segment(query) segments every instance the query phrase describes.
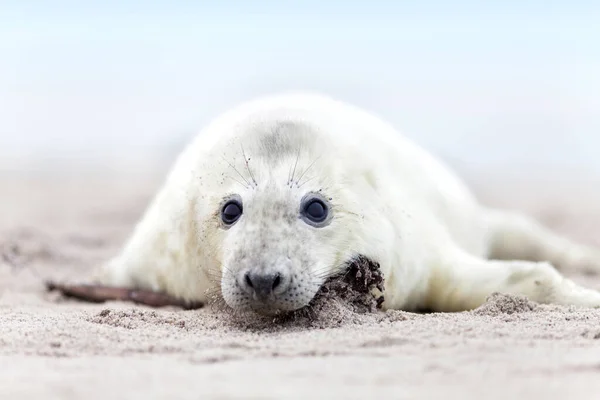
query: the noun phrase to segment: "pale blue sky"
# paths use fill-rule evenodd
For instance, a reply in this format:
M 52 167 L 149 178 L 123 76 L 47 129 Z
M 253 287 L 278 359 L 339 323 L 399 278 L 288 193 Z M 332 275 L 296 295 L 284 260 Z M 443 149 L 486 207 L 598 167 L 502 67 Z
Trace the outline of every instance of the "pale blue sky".
M 79 160 L 131 153 L 145 155 L 186 139 L 211 117 L 240 101 L 259 94 L 292 89 L 319 90 L 367 108 L 383 116 L 421 144 L 449 158 L 474 167 L 524 163 L 534 153 L 536 163 L 578 165 L 600 174 L 600 11 L 600 1 L 564 1 L 428 1 L 219 1 L 0 1 L 0 157 L 42 155 Z

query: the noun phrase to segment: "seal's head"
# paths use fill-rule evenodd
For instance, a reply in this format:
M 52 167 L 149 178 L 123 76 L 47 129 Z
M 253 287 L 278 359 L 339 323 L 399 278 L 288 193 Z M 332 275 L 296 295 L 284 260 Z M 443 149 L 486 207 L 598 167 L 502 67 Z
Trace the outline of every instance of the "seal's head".
M 264 314 L 273 314 L 296 310 L 308 305 L 327 278 L 340 271 L 351 254 L 344 249 L 351 248 L 352 220 L 357 216 L 349 211 L 347 185 L 340 183 L 332 150 L 323 158 L 319 151 L 318 135 L 305 128 L 294 126 L 280 126 L 271 133 L 262 135 L 253 142 L 247 143 L 243 161 L 227 161 L 229 176 L 238 178 L 232 183 L 224 180 L 221 200 L 214 207 L 214 217 L 218 225 L 221 253 L 221 293 L 227 305 L 236 310 L 252 310 Z
M 335 217 L 335 210 L 329 199 L 317 192 L 308 192 L 299 197 L 292 191 L 284 192 L 275 184 L 271 184 L 261 190 L 257 190 L 253 196 L 231 195 L 224 200 L 220 210 L 221 223 L 226 232 L 226 247 L 230 250 L 223 259 L 221 289 L 224 299 L 234 309 L 250 308 L 265 313 L 295 310 L 308 304 L 330 272 L 335 261 L 337 250 L 328 243 L 332 221 Z

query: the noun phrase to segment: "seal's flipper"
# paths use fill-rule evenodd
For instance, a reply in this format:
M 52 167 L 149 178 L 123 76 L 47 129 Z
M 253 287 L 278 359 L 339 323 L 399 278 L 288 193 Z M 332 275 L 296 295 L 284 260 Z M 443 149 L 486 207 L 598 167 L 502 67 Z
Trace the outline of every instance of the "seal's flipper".
M 571 280 L 565 277 L 550 264 L 546 262 L 492 260 L 482 259 L 457 251 L 453 259 L 447 259 L 440 264 L 442 268 L 436 268 L 430 279 L 427 297 L 427 306 L 437 312 L 470 310 L 478 307 L 484 303 L 489 296 L 495 293 L 519 295 L 526 296 L 529 300 L 542 304 L 554 304 L 568 306 L 574 306 L 600 308 L 600 292 L 582 287 Z
M 489 210 L 486 215 L 490 232 L 490 258 L 505 260 L 523 260 L 543 262 L 548 262 L 561 271 L 576 271 L 591 275 L 600 274 L 600 249 L 595 248 L 574 242 L 563 236 L 552 231 L 532 218 L 517 212 L 498 210 Z
M 64 284 L 48 281 L 45 288 L 49 291 L 58 291 L 64 296 L 88 302 L 101 303 L 108 301 L 127 301 L 156 308 L 160 307 L 171 306 L 179 307 L 185 309 L 197 309 L 203 307 L 202 303 L 185 301 L 166 294 L 148 290 L 134 289 L 91 284 Z

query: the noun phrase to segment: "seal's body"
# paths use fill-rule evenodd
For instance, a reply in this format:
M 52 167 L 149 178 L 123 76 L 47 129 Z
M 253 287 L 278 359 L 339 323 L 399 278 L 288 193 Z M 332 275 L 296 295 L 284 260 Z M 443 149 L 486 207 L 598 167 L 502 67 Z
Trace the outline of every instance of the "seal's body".
M 306 306 L 326 279 L 339 271 L 353 258 L 360 255 L 380 264 L 385 279 L 384 308 L 411 310 L 457 311 L 476 308 L 493 292 L 522 294 L 537 302 L 600 307 L 600 293 L 581 287 L 566 279 L 556 270 L 581 267 L 600 271 L 600 252 L 554 234 L 523 215 L 488 208 L 478 203 L 469 190 L 450 169 L 377 117 L 355 107 L 319 95 L 297 94 L 266 97 L 244 104 L 224 114 L 208 125 L 180 155 L 169 175 L 121 254 L 100 270 L 100 283 L 161 291 L 189 301 L 204 301 L 211 288 L 218 288 L 226 303 L 234 309 L 252 309 L 265 313 L 294 310 Z

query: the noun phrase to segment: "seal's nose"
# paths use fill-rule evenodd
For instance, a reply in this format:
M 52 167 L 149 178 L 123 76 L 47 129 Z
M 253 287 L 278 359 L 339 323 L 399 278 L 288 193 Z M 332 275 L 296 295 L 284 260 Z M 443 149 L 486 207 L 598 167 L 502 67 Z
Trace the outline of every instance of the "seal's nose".
M 282 288 L 282 276 L 279 272 L 275 273 L 251 272 L 245 272 L 244 279 L 244 283 L 248 290 L 249 291 L 254 293 L 257 300 L 266 300 L 272 295 L 274 291 L 280 291 Z

